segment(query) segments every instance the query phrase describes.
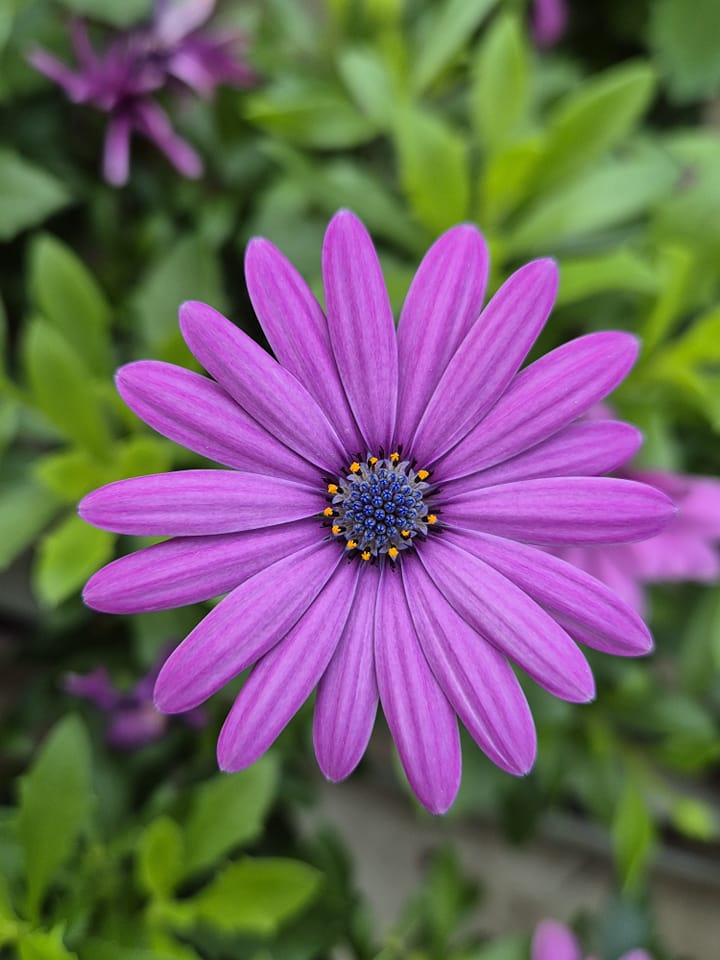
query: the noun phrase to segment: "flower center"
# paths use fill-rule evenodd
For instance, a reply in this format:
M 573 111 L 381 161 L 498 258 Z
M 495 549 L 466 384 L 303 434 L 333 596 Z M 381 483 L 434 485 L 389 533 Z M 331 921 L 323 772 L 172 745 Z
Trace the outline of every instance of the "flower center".
M 344 541 L 345 549 L 357 553 L 364 562 L 386 555 L 394 561 L 402 550 L 409 548 L 417 536 L 424 537 L 428 528 L 436 522 L 436 516 L 430 512 L 425 500 L 431 490 L 426 470 L 415 471 L 409 461 L 402 460 L 396 451 L 386 458 L 369 455 L 364 462 L 356 461 L 352 463 L 346 476 L 328 484 L 327 489 L 331 505 L 324 511 L 324 515 L 331 523 L 331 532 L 336 539 Z

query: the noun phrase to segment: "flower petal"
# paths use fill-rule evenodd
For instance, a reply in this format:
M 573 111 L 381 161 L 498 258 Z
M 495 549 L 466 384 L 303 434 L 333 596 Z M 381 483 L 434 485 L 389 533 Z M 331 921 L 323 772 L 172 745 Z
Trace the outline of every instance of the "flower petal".
M 473 225 L 464 224 L 447 231 L 432 245 L 421 262 L 403 305 L 398 327 L 399 390 L 396 442 L 405 444 L 412 437 L 430 398 L 449 361 L 473 324 L 481 313 L 489 268 L 489 256 L 483 236 Z
M 375 653 L 378 688 L 383 709 L 409 783 L 421 803 L 432 813 L 445 813 L 452 804 L 459 788 L 461 772 L 460 742 L 455 714 L 430 669 L 415 632 L 399 573 L 386 566 L 381 575 L 376 612 L 375 637 Z
M 448 463 L 442 474 L 449 479 L 471 473 L 504 461 L 548 438 L 583 414 L 615 388 L 627 374 L 637 357 L 638 341 L 628 333 L 600 332 L 578 338 L 547 354 L 519 373 L 506 392 L 487 415 L 446 458 Z
M 263 657 L 254 668 L 235 701 L 220 733 L 217 750 L 220 769 L 230 772 L 244 769 L 260 757 L 274 741 L 309 696 L 327 667 L 340 638 L 352 604 L 359 570 L 358 565 L 340 564 L 307 611 L 282 641 Z
M 663 529 L 676 513 L 674 505 L 663 493 L 647 485 L 625 480 L 605 477 L 564 477 L 526 480 L 459 493 L 448 490 L 443 505 L 443 521 L 477 529 L 500 536 L 543 544 L 602 543 L 626 542 L 655 535 Z
M 86 584 L 83 593 L 84 602 L 93 609 L 116 614 L 124 614 L 162 610 L 199 602 L 224 594 L 277 560 L 318 542 L 322 536 L 317 520 L 313 519 L 235 534 L 177 538 L 151 546 L 115 560 L 95 573 Z
M 120 368 L 116 375 L 117 388 L 124 401 L 136 415 L 162 435 L 201 455 L 221 464 L 240 470 L 313 482 L 319 481 L 319 471 L 271 435 L 251 417 L 216 383 L 205 377 L 175 365 L 158 361 L 137 361 Z
M 461 534 L 448 533 L 446 539 L 492 566 L 519 587 L 554 616 L 561 615 L 564 628 L 569 629 L 577 624 L 583 628 L 583 641 L 596 649 L 622 656 L 636 656 L 646 654 L 652 649 L 652 638 L 644 622 L 633 609 L 625 604 L 603 583 L 576 567 L 542 550 L 519 542 L 464 530 Z
M 129 178 L 130 166 L 131 120 L 126 113 L 118 113 L 109 120 L 106 132 L 103 150 L 103 175 L 105 180 L 113 186 L 122 186 L 126 184 Z
M 157 536 L 185 536 L 229 533 L 285 523 L 322 513 L 324 498 L 320 492 L 292 481 L 233 471 L 215 470 L 187 470 L 176 472 L 151 475 L 113 482 L 90 493 L 79 504 L 78 511 L 81 517 L 95 526 L 118 533 Z
M 442 538 L 435 537 L 423 544 L 418 554 L 425 568 L 439 590 L 465 621 L 485 639 L 515 662 L 539 684 L 555 696 L 574 702 L 586 702 L 594 697 L 594 681 L 585 657 L 555 620 L 516 585 L 473 555 Z
M 492 408 L 504 392 L 546 322 L 553 305 L 557 289 L 557 267 L 552 260 L 537 260 L 516 271 L 500 288 L 467 334 L 447 366 L 426 408 L 411 445 L 413 454 L 425 467 L 437 460 L 478 424 L 482 416 Z
M 327 322 L 321 307 L 300 274 L 273 244 L 263 238 L 254 238 L 248 245 L 245 258 L 245 272 L 249 294 L 259 321 L 272 350 L 280 363 L 305 385 L 329 418 L 347 451 L 360 451 L 364 444 L 348 403 L 334 359 Z
M 396 335 L 392 312 L 378 257 L 371 239 L 362 223 L 350 211 L 342 210 L 333 217 L 326 231 L 322 252 L 322 268 L 329 333 L 342 384 L 369 451 L 376 451 L 389 445 L 393 435 L 397 397 L 398 380 Z
M 251 417 L 292 450 L 331 473 L 337 473 L 347 458 L 336 434 L 322 411 L 302 384 L 247 335 L 211 307 L 197 302 L 186 302 L 180 309 L 180 327 L 190 349 L 204 367 Z
M 508 460 L 456 481 L 452 481 L 444 487 L 446 466 L 452 463 L 451 455 L 434 475 L 448 493 L 542 477 L 603 475 L 617 469 L 634 455 L 642 444 L 642 433 L 631 425 L 620 421 L 582 421 L 571 424 L 548 439 Z
M 342 558 L 338 550 L 324 543 L 303 549 L 267 567 L 243 583 L 218 604 L 194 629 L 163 665 L 155 685 L 154 696 L 156 708 L 167 713 L 177 713 L 196 707 L 262 656 L 283 638 L 310 606 L 331 576 Z
M 531 949 L 531 960 L 582 960 L 580 947 L 572 932 L 565 926 L 554 920 L 544 920 L 537 927 L 533 937 Z
M 313 735 L 316 758 L 324 776 L 333 781 L 343 780 L 353 771 L 363 756 L 373 730 L 378 702 L 373 643 L 376 601 L 380 577 L 375 569 L 369 569 L 359 576 L 354 601 L 342 635 L 328 667 L 319 683 L 313 719 Z
M 515 675 L 506 658 L 469 626 L 439 592 L 421 564 L 411 561 L 403 563 L 402 574 L 409 607 L 421 645 L 431 669 L 454 710 L 480 747 L 494 763 L 511 774 L 522 775 L 531 770 L 536 754 L 536 738 L 533 720 L 526 698 Z

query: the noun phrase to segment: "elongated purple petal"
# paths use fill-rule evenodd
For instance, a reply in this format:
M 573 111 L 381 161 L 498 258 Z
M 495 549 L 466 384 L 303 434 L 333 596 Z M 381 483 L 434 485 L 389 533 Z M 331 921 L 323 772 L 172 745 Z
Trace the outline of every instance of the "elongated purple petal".
M 448 479 L 465 475 L 507 460 L 551 436 L 583 414 L 615 388 L 628 373 L 637 356 L 639 342 L 629 334 L 603 331 L 578 338 L 549 353 L 520 372 L 503 396 L 477 427 L 464 437 L 461 443 L 443 459 L 443 473 Z
M 544 920 L 537 927 L 533 937 L 531 949 L 531 960 L 582 960 L 580 947 L 572 932 L 565 926 L 554 920 Z
M 432 813 L 444 813 L 452 805 L 459 787 L 461 772 L 460 742 L 455 714 L 432 673 L 418 640 L 410 615 L 400 573 L 386 568 L 382 571 L 376 611 L 375 652 L 378 688 L 383 709 L 409 783 L 421 803 Z
M 27 55 L 27 60 L 34 68 L 57 84 L 62 87 L 69 99 L 76 102 L 83 98 L 86 88 L 86 84 L 82 76 L 74 71 L 61 61 L 41 48 L 36 48 Z
M 269 747 L 309 696 L 325 670 L 339 641 L 353 600 L 358 573 L 357 565 L 340 564 L 307 611 L 282 641 L 263 657 L 250 674 L 225 721 L 218 742 L 218 762 L 221 769 L 231 772 L 243 769 L 260 757 Z
M 275 646 L 297 622 L 313 602 L 333 573 L 341 559 L 339 552 L 330 545 L 325 543 L 303 549 L 267 567 L 243 583 L 218 604 L 195 628 L 166 661 L 158 677 L 153 693 L 157 709 L 167 713 L 183 712 L 197 706 Z
M 647 538 L 660 532 L 675 515 L 675 506 L 663 493 L 650 486 L 620 479 L 601 477 L 569 477 L 526 480 L 456 494 L 448 489 L 442 517 L 449 524 L 454 523 L 502 536 L 542 544 L 615 543 Z
M 404 303 L 398 326 L 399 393 L 396 437 L 397 443 L 405 443 L 412 437 L 430 398 L 451 358 L 482 310 L 489 267 L 488 250 L 481 233 L 472 225 L 464 224 L 447 231 L 429 249 L 419 267 Z
M 631 569 L 637 578 L 647 582 L 692 580 L 700 582 L 712 582 L 716 580 L 720 571 L 720 559 L 717 548 L 702 539 L 702 534 L 694 530 L 686 530 L 683 523 L 685 519 L 681 512 L 678 518 L 669 528 L 657 537 L 632 545 L 632 554 L 626 559 L 631 560 Z
M 186 302 L 180 309 L 180 326 L 187 344 L 202 365 L 239 404 L 271 434 L 309 461 L 332 473 L 337 473 L 346 461 L 347 456 L 327 418 L 303 385 L 248 336 L 211 307 L 197 302 Z
M 536 740 L 533 719 L 523 691 L 506 658 L 469 626 L 439 592 L 419 562 L 403 563 L 402 574 L 408 603 L 421 645 L 430 666 L 443 691 L 462 722 L 481 748 L 493 762 L 511 774 L 519 775 L 526 774 L 535 762 Z
M 188 470 L 132 478 L 111 483 L 88 494 L 79 504 L 78 511 L 83 519 L 95 526 L 118 533 L 158 536 L 189 536 L 228 533 L 265 527 L 305 518 L 322 513 L 324 497 L 311 488 L 291 481 L 254 474 L 220 470 Z
M 106 181 L 114 186 L 124 186 L 128 181 L 130 169 L 130 145 L 132 124 L 130 118 L 127 114 L 119 113 L 109 120 L 105 138 L 103 154 L 103 175 Z
M 453 482 L 447 485 L 447 491 L 463 489 L 464 479 L 469 480 L 465 489 L 470 489 L 470 481 L 474 487 L 499 485 L 506 483 L 543 477 L 570 476 L 594 476 L 609 473 L 628 461 L 642 445 L 642 433 L 631 425 L 623 422 L 607 420 L 603 421 L 582 421 L 571 424 L 549 439 L 510 459 L 463 479 L 456 488 Z M 435 476 L 444 478 L 445 463 Z M 446 462 L 449 466 L 452 462 L 451 455 Z
M 363 756 L 371 735 L 377 710 L 378 697 L 373 646 L 376 602 L 379 582 L 378 571 L 372 569 L 362 572 L 358 579 L 354 602 L 338 645 L 319 685 L 313 719 L 313 738 L 316 757 L 323 774 L 332 781 L 344 780 L 353 771 Z
M 203 161 L 192 146 L 175 132 L 166 113 L 157 103 L 146 98 L 134 104 L 133 113 L 134 126 L 142 133 L 165 155 L 170 162 L 183 176 L 193 179 L 200 177 L 203 172 Z
M 489 564 L 518 586 L 554 616 L 561 615 L 563 625 L 568 629 L 578 623 L 583 630 L 584 642 L 597 649 L 620 656 L 636 656 L 648 653 L 652 648 L 652 638 L 644 622 L 633 609 L 625 604 L 603 583 L 576 567 L 540 549 L 519 542 L 464 530 L 462 534 L 448 533 L 447 540 Z
M 277 248 L 267 240 L 256 238 L 248 245 L 245 260 L 246 281 L 252 303 L 270 345 L 280 363 L 303 383 L 329 418 L 347 451 L 360 451 L 364 444 L 348 403 L 335 362 L 326 319 L 319 304 L 301 276 Z
M 322 535 L 317 520 L 313 519 L 236 534 L 177 538 L 157 544 L 118 559 L 102 568 L 90 578 L 83 591 L 83 599 L 90 608 L 110 613 L 123 614 L 163 610 L 207 600 L 227 592 L 276 561 L 318 542 Z
M 635 572 L 635 548 L 641 545 L 632 543 L 600 546 L 576 546 L 553 548 L 554 552 L 567 562 L 576 565 L 592 576 L 606 584 L 614 594 L 644 617 L 646 613 L 646 606 L 644 592 Z M 574 627 L 572 633 L 581 642 L 586 642 Z
M 322 253 L 322 268 L 329 332 L 339 373 L 352 410 L 366 443 L 368 451 L 376 452 L 390 443 L 394 432 L 398 383 L 397 346 L 393 316 L 379 261 L 371 239 L 362 223 L 350 211 L 342 210 L 334 216 L 326 231 Z
M 122 367 L 116 375 L 117 388 L 125 403 L 143 420 L 162 435 L 211 460 L 239 470 L 319 483 L 319 471 L 271 435 L 251 417 L 217 384 L 205 377 L 171 364 L 157 361 L 138 361 Z
M 435 538 L 423 545 L 422 553 L 418 553 L 427 572 L 445 598 L 473 629 L 516 663 L 546 690 L 558 697 L 575 702 L 589 701 L 594 695 L 594 683 L 591 671 L 582 653 L 555 620 L 522 590 L 492 567 L 466 551 L 440 538 Z
M 471 329 L 448 364 L 428 404 L 411 445 L 418 462 L 426 466 L 437 460 L 467 434 L 494 405 L 507 387 L 546 322 L 553 305 L 557 289 L 557 267 L 552 260 L 537 260 L 516 271 L 497 292 Z
M 174 2 L 156 4 L 155 17 L 153 32 L 158 43 L 168 47 L 174 46 L 180 43 L 187 35 L 200 28 L 211 16 L 215 7 L 215 0 L 174 0 Z

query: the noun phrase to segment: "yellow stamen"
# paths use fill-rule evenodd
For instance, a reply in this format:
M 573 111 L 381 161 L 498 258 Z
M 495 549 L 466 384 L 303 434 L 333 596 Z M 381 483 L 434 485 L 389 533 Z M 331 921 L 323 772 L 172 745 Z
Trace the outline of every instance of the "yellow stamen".
M 368 458 L 368 462 L 371 466 L 372 465 L 376 464 L 378 462 L 378 458 L 376 457 L 370 457 Z
M 358 462 L 354 461 L 355 462 L 351 463 L 349 468 L 350 472 L 355 473 L 359 472 L 360 470 L 360 465 Z
M 332 508 L 330 507 L 326 507 L 323 511 L 323 515 L 327 517 L 333 516 L 334 512 Z
M 333 525 L 331 529 L 331 531 L 334 535 L 338 535 L 341 531 L 341 527 L 338 525 Z
M 337 485 L 333 483 L 329 483 L 327 486 L 327 492 L 330 494 L 336 494 L 338 491 L 338 487 Z
M 399 552 L 397 548 L 393 546 L 389 548 L 387 552 L 389 557 L 394 560 L 398 555 Z
M 362 560 L 365 561 L 369 561 L 371 558 L 371 553 L 368 551 L 364 551 L 361 555 Z
M 351 550 L 356 548 L 357 546 L 357 542 L 353 540 L 348 540 L 346 544 L 346 549 Z
M 406 538 L 410 536 L 410 531 L 408 530 L 401 530 L 401 536 L 405 538 Z
M 394 452 L 390 454 L 390 458 L 391 462 L 396 463 L 400 460 L 400 456 L 399 452 Z
M 435 524 L 437 520 L 437 516 L 434 514 L 429 514 L 426 521 L 429 525 Z
M 426 480 L 429 475 L 429 471 L 422 469 L 417 472 L 417 477 L 422 481 Z

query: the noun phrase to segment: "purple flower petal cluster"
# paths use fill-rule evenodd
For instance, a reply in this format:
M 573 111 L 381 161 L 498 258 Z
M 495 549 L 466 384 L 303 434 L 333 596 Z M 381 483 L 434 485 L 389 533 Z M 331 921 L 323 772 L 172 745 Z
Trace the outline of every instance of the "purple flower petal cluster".
M 168 717 L 156 709 L 153 700 L 153 690 L 162 661 L 156 666 L 129 691 L 120 691 L 113 683 L 105 667 L 99 666 L 87 674 L 68 673 L 64 680 L 64 688 L 67 693 L 88 701 L 107 715 L 106 739 L 110 745 L 119 749 L 133 749 L 162 738 L 167 731 Z M 203 708 L 196 708 L 181 715 L 181 719 L 189 726 L 196 729 L 206 724 L 207 718 Z
M 519 370 L 552 311 L 558 280 L 554 261 L 538 259 L 512 274 L 483 309 L 489 261 L 485 241 L 473 225 L 460 225 L 441 236 L 424 257 L 408 294 L 396 329 L 376 250 L 362 223 L 346 210 L 330 221 L 322 251 L 325 312 L 290 262 L 267 240 L 253 239 L 246 253 L 246 277 L 252 303 L 276 359 L 211 307 L 190 301 L 180 309 L 180 328 L 189 347 L 213 380 L 163 362 L 137 361 L 118 371 L 117 387 L 130 409 L 163 435 L 229 468 L 190 470 L 114 482 L 86 496 L 78 509 L 87 522 L 116 532 L 171 538 L 115 561 L 92 576 L 83 597 L 95 609 L 117 613 L 160 610 L 227 594 L 168 658 L 155 685 L 155 703 L 167 713 L 193 709 L 254 663 L 219 737 L 218 758 L 223 770 L 240 770 L 261 756 L 317 686 L 313 736 L 319 766 L 331 781 L 349 776 L 364 754 L 380 702 L 411 786 L 428 810 L 442 813 L 453 803 L 462 774 L 458 717 L 488 756 L 504 770 L 522 776 L 535 762 L 536 738 L 531 713 L 510 661 L 559 698 L 582 703 L 594 697 L 593 673 L 575 641 L 623 657 L 648 653 L 653 643 L 641 618 L 602 583 L 542 549 L 547 545 L 625 542 L 658 534 L 675 512 L 667 495 L 642 483 L 599 476 L 623 463 L 639 444 L 638 431 L 623 422 L 578 420 L 624 378 L 636 358 L 638 343 L 629 334 L 606 332 L 580 337 Z
M 531 949 L 531 960 L 583 960 L 583 953 L 579 942 L 571 930 L 557 921 L 548 919 L 541 922 L 536 929 L 533 937 Z M 651 955 L 642 949 L 635 949 L 621 955 L 617 960 L 652 960 Z M 594 960 L 589 956 L 587 960 Z
M 106 180 L 116 186 L 125 185 L 129 176 L 131 135 L 136 132 L 151 141 L 185 177 L 194 178 L 202 174 L 203 162 L 192 146 L 175 132 L 166 113 L 154 98 L 156 93 L 175 83 L 203 97 L 210 97 L 221 83 L 245 88 L 255 82 L 255 74 L 243 60 L 245 40 L 236 33 L 209 33 L 203 28 L 214 10 L 215 0 L 157 0 L 151 22 L 120 34 L 100 54 L 93 48 L 84 21 L 75 19 L 71 26 L 71 41 L 78 68 L 72 69 L 42 48 L 32 51 L 27 58 L 34 67 L 62 87 L 71 101 L 91 105 L 110 115 L 104 148 L 103 173 Z

